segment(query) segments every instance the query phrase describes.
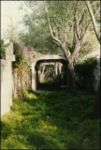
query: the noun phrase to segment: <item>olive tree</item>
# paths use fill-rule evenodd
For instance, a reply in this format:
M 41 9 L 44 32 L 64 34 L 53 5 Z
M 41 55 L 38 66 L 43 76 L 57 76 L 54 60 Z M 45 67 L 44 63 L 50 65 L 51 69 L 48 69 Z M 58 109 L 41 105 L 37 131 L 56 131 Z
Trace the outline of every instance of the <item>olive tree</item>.
M 74 65 L 75 61 L 79 54 L 86 40 L 86 37 L 87 33 L 91 27 L 91 19 L 89 19 L 89 17 L 87 9 L 83 1 L 50 1 L 52 2 L 47 1 L 49 2 L 44 2 L 47 21 L 49 28 L 51 36 L 55 43 L 60 47 L 63 52 L 68 64 L 69 78 L 70 84 L 73 90 L 74 88 L 75 90 L 75 74 Z M 96 16 L 96 11 L 95 14 Z
M 29 38 L 30 39 L 28 43 L 33 45 L 33 47 L 36 46 L 37 48 L 42 47 L 42 51 L 46 45 L 46 41 L 48 41 L 48 44 L 53 45 L 55 44 L 56 48 L 59 48 L 64 55 L 67 61 L 68 67 L 67 66 L 69 77 L 68 76 L 69 82 L 69 84 L 72 89 L 75 89 L 75 71 L 74 66 L 75 62 L 84 46 L 87 41 L 87 35 L 92 29 L 91 18 L 89 18 L 89 13 L 86 6 L 84 1 L 36 1 L 29 1 L 25 3 L 29 4 L 28 5 L 32 10 L 32 15 L 30 15 L 29 19 L 25 22 L 28 28 L 28 34 L 26 34 Z M 37 6 L 38 4 L 38 7 L 34 8 L 35 4 Z M 96 17 L 96 10 L 94 13 Z M 25 20 L 28 19 L 26 15 Z M 55 49 L 53 46 L 53 50 Z M 49 51 L 49 46 L 48 49 Z

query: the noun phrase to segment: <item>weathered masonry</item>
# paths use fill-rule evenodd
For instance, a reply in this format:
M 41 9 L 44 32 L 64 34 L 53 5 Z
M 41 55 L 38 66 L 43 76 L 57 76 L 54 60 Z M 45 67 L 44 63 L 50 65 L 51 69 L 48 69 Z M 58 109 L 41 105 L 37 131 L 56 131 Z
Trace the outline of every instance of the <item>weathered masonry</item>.
M 13 83 L 12 68 L 12 62 L 15 61 L 15 56 L 13 54 L 13 45 L 12 43 L 6 44 L 9 42 L 5 41 L 4 40 L 4 44 L 5 44 L 9 45 L 6 47 L 5 55 L 5 59 L 0 59 L 1 72 L 0 76 L 1 90 L 1 116 L 5 114 L 5 113 L 10 111 L 10 107 L 12 104 L 13 87 Z
M 31 66 L 32 70 L 32 90 L 35 91 L 37 90 L 38 86 L 38 80 L 39 76 L 38 72 L 38 68 L 41 63 L 51 63 L 58 62 L 63 64 L 63 66 L 67 68 L 66 64 L 67 66 L 67 63 L 64 57 L 63 56 L 55 55 L 45 55 L 40 57 L 39 57 L 33 62 Z M 66 68 L 65 70 L 67 70 Z

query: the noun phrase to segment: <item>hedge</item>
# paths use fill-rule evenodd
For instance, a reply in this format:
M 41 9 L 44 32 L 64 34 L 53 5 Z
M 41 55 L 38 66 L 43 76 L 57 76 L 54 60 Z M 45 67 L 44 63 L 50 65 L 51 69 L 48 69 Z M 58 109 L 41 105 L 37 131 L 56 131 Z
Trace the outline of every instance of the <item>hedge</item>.
M 75 65 L 76 79 L 77 84 L 80 89 L 91 91 L 94 91 L 94 80 L 95 82 L 94 70 L 96 69 L 97 63 L 97 59 L 95 58 L 90 58 L 85 61 L 81 63 L 79 63 Z

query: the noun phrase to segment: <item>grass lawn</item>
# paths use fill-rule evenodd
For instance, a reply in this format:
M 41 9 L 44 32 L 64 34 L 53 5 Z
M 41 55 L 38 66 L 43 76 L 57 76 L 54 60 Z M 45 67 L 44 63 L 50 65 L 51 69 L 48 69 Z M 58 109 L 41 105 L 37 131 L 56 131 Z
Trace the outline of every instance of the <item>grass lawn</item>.
M 100 122 L 99 120 L 94 118 L 93 116 L 94 108 L 94 103 L 95 97 L 91 95 L 79 93 L 75 96 L 65 93 L 67 92 L 62 92 L 58 91 L 60 92 L 44 93 L 31 93 L 25 92 L 24 94 L 24 98 L 22 99 L 15 99 L 12 107 L 11 112 L 2 117 L 1 124 L 1 149 L 17 149 L 15 150 L 22 149 L 30 149 L 37 150 L 44 149 L 42 150 L 55 149 L 69 149 L 73 150 L 78 149 L 82 150 L 95 149 L 95 150 L 100 149 L 100 124 L 99 126 Z

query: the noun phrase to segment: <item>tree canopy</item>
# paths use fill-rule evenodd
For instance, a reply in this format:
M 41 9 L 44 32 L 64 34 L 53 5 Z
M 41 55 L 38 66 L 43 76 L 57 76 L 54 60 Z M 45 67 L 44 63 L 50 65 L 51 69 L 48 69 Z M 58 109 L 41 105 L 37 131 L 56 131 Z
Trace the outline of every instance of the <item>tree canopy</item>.
M 66 41 L 66 44 L 70 51 L 73 51 L 73 47 L 75 46 L 75 38 L 74 29 L 76 30 L 78 39 L 79 38 L 81 38 L 85 35 L 87 35 L 85 32 L 90 30 L 90 34 L 92 34 L 94 38 L 92 39 L 95 41 L 94 44 L 97 43 L 95 37 L 94 32 L 93 34 L 91 20 L 89 16 L 89 13 L 85 4 L 84 1 L 78 1 L 80 2 L 74 1 L 40 1 L 26 1 L 25 4 L 30 10 L 31 8 L 32 12 L 31 14 L 26 14 L 24 18 L 24 23 L 26 28 L 26 32 L 25 33 L 21 33 L 21 39 L 28 45 L 29 45 L 42 52 L 46 52 L 53 53 L 57 51 L 55 50 L 60 50 L 60 48 L 58 48 L 57 43 L 54 43 L 54 42 L 49 31 L 48 22 L 47 24 L 47 19 L 44 7 L 47 5 L 49 20 L 50 18 L 51 26 L 54 34 L 56 38 L 57 36 L 62 42 L 65 38 Z M 98 6 L 98 2 L 92 2 L 92 7 L 94 11 L 94 15 L 96 13 L 99 5 Z M 82 46 L 89 45 L 90 42 L 85 41 L 84 45 Z

